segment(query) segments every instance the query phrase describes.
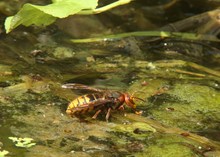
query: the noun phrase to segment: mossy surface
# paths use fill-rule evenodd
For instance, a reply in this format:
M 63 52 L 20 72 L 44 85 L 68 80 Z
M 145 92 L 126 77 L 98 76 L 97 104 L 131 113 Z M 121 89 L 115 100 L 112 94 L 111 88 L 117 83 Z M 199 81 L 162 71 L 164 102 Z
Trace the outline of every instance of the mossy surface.
M 220 95 L 218 91 L 210 87 L 193 84 L 175 84 L 172 90 L 169 90 L 164 94 L 151 98 L 151 101 L 154 101 L 154 106 L 148 112 L 155 118 L 159 120 L 163 123 L 168 125 L 182 128 L 186 130 L 195 131 L 202 131 L 208 130 L 219 129 L 220 115 Z

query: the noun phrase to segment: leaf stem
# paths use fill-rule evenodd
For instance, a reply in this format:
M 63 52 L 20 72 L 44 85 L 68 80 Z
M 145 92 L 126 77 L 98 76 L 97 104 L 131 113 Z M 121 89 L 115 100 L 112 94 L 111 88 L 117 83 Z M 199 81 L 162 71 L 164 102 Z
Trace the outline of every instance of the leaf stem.
M 138 32 L 130 32 L 118 34 L 108 35 L 103 36 L 99 37 L 83 39 L 72 39 L 71 42 L 76 43 L 80 43 L 95 42 L 106 41 L 110 41 L 115 39 L 119 39 L 129 37 L 153 37 L 168 38 L 166 37 L 173 38 L 178 38 L 192 40 L 202 40 L 207 41 L 220 42 L 220 40 L 215 37 L 216 36 L 201 34 L 190 33 L 174 32 L 156 31 L 140 31 Z
M 103 7 L 92 10 L 83 10 L 77 13 L 79 15 L 83 15 L 98 14 L 104 12 L 108 10 L 112 9 L 121 5 L 124 5 L 129 3 L 133 0 L 119 0 Z

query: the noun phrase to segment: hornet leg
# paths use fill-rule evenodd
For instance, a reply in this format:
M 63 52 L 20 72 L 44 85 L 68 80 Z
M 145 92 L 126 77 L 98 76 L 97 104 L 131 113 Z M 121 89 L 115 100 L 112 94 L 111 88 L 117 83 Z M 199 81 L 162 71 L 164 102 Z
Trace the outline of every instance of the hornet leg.
M 108 108 L 108 110 L 106 116 L 106 120 L 108 123 L 108 120 L 110 116 L 111 108 Z
M 96 112 L 93 116 L 93 117 L 91 118 L 96 119 L 98 115 L 101 111 L 102 110 L 100 110 L 96 111 Z

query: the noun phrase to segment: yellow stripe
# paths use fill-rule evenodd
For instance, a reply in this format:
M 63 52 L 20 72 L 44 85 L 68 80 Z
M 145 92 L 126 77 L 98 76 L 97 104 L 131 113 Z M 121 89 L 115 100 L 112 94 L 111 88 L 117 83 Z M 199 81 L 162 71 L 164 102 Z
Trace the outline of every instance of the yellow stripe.
M 90 98 L 85 96 L 80 96 L 80 97 L 74 100 L 69 104 L 67 109 L 71 109 L 79 106 L 90 102 Z
M 78 106 L 78 100 L 76 99 L 72 101 L 68 106 L 67 110 L 73 109 L 74 108 Z
M 82 96 L 78 98 L 78 99 L 80 103 L 80 105 L 85 104 L 90 102 L 90 98 L 89 98 L 85 96 Z

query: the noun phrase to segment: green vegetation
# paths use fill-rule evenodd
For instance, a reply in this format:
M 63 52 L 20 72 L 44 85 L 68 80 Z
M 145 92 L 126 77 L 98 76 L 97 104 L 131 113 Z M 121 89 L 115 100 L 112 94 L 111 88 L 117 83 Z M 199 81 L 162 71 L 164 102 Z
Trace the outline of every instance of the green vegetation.
M 51 4 L 44 6 L 35 5 L 27 3 L 21 9 L 16 15 L 8 17 L 5 22 L 5 25 L 6 33 L 8 33 L 20 25 L 29 26 L 33 24 L 37 26 L 46 26 L 52 24 L 58 18 L 65 18 L 71 15 L 77 14 L 81 14 L 85 15 L 90 14 L 96 14 L 113 8 L 130 2 L 132 0 L 120 0 L 116 2 L 101 8 L 97 9 L 94 8 L 96 8 L 98 4 L 98 0 L 79 0 L 81 1 L 75 0 L 53 0 L 52 4 Z
M 84 9 L 93 9 L 97 6 L 97 2 L 96 0 L 92 0 L 88 1 L 84 0 L 79 1 L 77 0 L 53 0 L 53 3 L 45 6 L 41 6 L 29 4 L 28 3 L 24 5 L 22 9 L 14 16 L 8 17 L 5 22 L 5 27 L 7 31 L 8 32 L 9 32 L 21 24 L 27 26 L 34 24 L 38 26 L 44 25 L 44 26 L 48 25 L 52 23 L 57 19 L 55 18 L 64 18 L 70 15 L 71 15 L 75 14 Z
M 98 7 L 98 0 L 54 0 L 52 4 L 46 5 L 49 0 L 31 0 L 31 2 L 44 5 L 23 4 L 28 1 L 19 1 L 17 8 L 6 0 L 0 4 L 12 5 L 13 10 L 8 14 L 2 11 L 4 18 L 11 15 L 6 21 L 7 33 L 13 30 L 10 34 L 5 35 L 2 28 L 3 35 L 0 45 L 1 50 L 0 75 L 0 105 L 1 109 L 0 116 L 0 157 L 11 156 L 39 157 L 44 156 L 64 157 L 103 156 L 192 157 L 203 157 L 220 156 L 220 143 L 219 132 L 220 112 L 219 108 L 220 96 L 219 45 L 213 41 L 219 42 L 218 36 L 208 30 L 218 30 L 219 26 L 214 29 L 208 24 L 206 31 L 201 31 L 205 24 L 195 23 L 207 18 L 203 15 L 190 20 L 188 18 L 190 13 L 194 15 L 197 8 L 193 1 L 187 1 L 191 6 L 189 10 L 179 0 L 168 0 L 175 3 L 170 8 L 160 5 L 166 7 L 159 11 L 157 4 L 163 4 L 163 1 L 153 2 L 136 1 L 129 5 L 112 10 L 107 13 L 98 16 L 89 14 L 96 14 L 129 2 L 132 0 L 119 0 L 107 5 L 108 1 L 102 1 Z M 124 110 L 112 110 L 108 123 L 105 119 L 107 110 L 103 110 L 95 119 L 91 119 L 96 111 L 96 106 L 91 112 L 79 113 L 85 119 L 85 123 L 76 117 L 67 115 L 65 111 L 69 103 L 78 98 L 87 98 L 91 96 L 81 97 L 86 94 L 93 94 L 88 90 L 74 90 L 61 88 L 64 83 L 80 83 L 96 88 L 100 88 L 107 91 L 104 96 L 112 90 L 130 94 L 136 98 L 134 102 L 137 106 L 137 111 L 141 111 L 142 115 L 136 115 L 126 104 Z M 99 106 L 106 105 L 106 109 L 120 99 L 117 94 L 112 93 L 112 104 L 98 103 L 88 103 L 91 99 L 81 102 Z M 44 29 L 38 27 L 15 29 L 21 25 L 30 26 L 30 25 L 45 26 L 57 20 L 52 26 Z M 169 29 L 163 27 L 171 23 L 173 27 Z M 188 19 L 184 22 L 182 21 L 184 17 Z M 149 21 L 153 27 L 148 27 Z M 147 10 L 151 8 L 151 15 Z M 137 98 L 145 100 L 140 102 Z
M 0 151 L 0 157 L 3 157 L 9 153 L 8 151 L 4 150 L 2 151 Z
M 13 137 L 9 137 L 9 139 L 13 141 L 15 144 L 15 146 L 25 148 L 29 148 L 35 145 L 37 144 L 35 143 L 30 142 L 34 140 L 31 138 L 23 138 Z

